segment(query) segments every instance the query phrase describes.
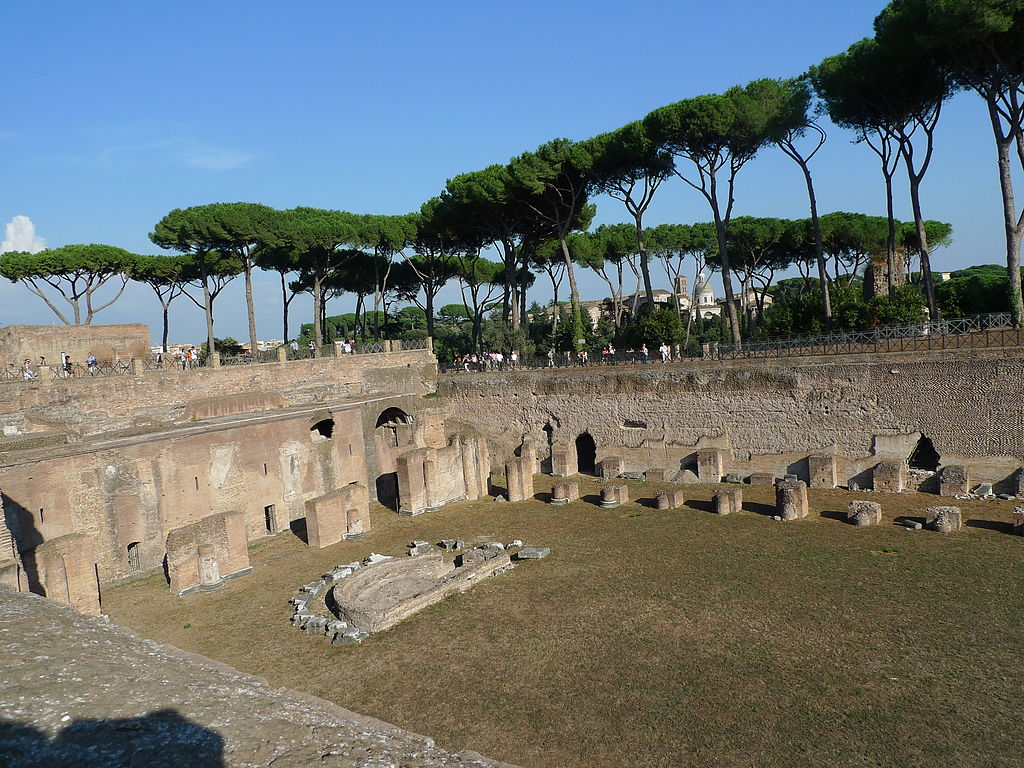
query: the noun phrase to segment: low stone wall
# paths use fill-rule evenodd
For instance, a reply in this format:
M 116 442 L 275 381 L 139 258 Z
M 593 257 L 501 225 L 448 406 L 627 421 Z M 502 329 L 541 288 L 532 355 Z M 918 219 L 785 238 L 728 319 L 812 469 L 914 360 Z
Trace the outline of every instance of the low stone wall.
M 0 425 L 7 431 L 61 431 L 77 437 L 98 433 L 161 426 L 203 418 L 300 405 L 308 405 L 353 396 L 372 394 L 398 394 L 423 395 L 435 391 L 436 360 L 430 350 L 409 351 L 322 358 L 275 363 L 183 370 L 141 371 L 141 375 L 7 383 L 0 390 Z
M 722 472 L 794 474 L 806 482 L 829 483 L 833 466 L 815 463 L 813 477 L 808 457 L 834 456 L 836 483 L 868 486 L 872 469 L 882 461 L 906 461 L 923 436 L 931 440 L 943 464 L 967 467 L 973 482 L 1007 483 L 1024 460 L 1024 360 L 1003 350 L 948 353 L 943 357 L 873 355 L 866 363 L 833 358 L 771 364 L 750 361 L 491 373 L 442 375 L 437 389 L 460 419 L 476 426 L 490 441 L 493 469 L 497 470 L 528 440 L 543 448 L 539 457 L 561 475 L 576 470 L 576 441 L 584 435 L 593 440 L 598 464 L 606 457 L 621 458 L 623 471 L 665 470 L 668 478 L 683 469 L 699 471 L 702 452 L 715 448 L 722 452 Z

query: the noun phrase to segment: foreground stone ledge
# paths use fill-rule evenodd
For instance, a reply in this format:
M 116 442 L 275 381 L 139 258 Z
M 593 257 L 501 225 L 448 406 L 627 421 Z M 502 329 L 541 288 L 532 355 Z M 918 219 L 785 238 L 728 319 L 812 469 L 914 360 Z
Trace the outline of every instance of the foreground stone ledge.
M 43 598 L 0 588 L 0 658 L 19 660 L 17 664 L 0 664 L 0 707 L 6 723 L 0 739 L 0 763 L 11 768 L 66 766 L 85 768 L 137 765 L 314 768 L 429 766 L 433 768 L 498 768 L 503 765 L 470 752 L 454 753 L 436 747 L 432 739 L 350 711 L 309 694 L 270 686 L 265 680 L 245 674 L 220 663 L 136 636 L 127 629 L 83 616 Z

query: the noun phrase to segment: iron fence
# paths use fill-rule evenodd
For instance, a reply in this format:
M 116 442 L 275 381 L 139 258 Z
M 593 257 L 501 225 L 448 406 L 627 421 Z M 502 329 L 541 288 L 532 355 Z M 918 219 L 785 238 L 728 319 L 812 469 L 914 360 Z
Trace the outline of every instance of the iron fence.
M 131 361 L 98 361 L 94 363 L 71 362 L 51 367 L 50 372 L 51 378 L 55 380 L 64 379 L 87 378 L 133 375 L 134 371 Z
M 1024 346 L 1024 329 L 1013 327 L 1010 313 L 994 313 L 949 320 L 928 321 L 907 325 L 881 327 L 865 331 L 854 331 L 747 341 L 738 344 L 712 343 L 688 350 L 675 346 L 665 361 L 659 349 L 634 349 L 606 351 L 586 351 L 585 355 L 561 352 L 546 356 L 527 357 L 513 362 L 508 355 L 470 355 L 454 362 L 440 364 L 443 372 L 468 371 L 472 372 L 513 370 L 517 368 L 558 368 L 642 364 L 693 359 L 724 360 L 838 355 L 950 349 Z

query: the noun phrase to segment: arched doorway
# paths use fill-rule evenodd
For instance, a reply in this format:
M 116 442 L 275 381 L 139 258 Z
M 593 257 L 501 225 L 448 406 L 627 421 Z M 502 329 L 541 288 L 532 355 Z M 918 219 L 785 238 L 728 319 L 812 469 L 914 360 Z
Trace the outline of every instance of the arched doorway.
M 588 432 L 584 432 L 575 440 L 575 445 L 577 457 L 577 471 L 582 474 L 594 474 L 596 471 L 596 444 L 593 438 Z
M 940 457 L 929 437 L 922 435 L 914 449 L 911 453 L 907 463 L 910 469 L 924 470 L 934 472 L 938 470 L 940 461 Z
M 413 418 L 399 408 L 393 407 L 385 410 L 379 415 L 374 428 L 382 437 L 387 447 L 395 448 L 412 443 L 412 428 Z

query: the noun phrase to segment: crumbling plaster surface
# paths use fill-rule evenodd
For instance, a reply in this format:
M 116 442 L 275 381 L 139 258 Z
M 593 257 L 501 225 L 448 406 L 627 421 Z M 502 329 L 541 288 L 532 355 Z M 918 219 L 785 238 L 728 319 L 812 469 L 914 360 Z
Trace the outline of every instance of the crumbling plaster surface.
M 698 368 L 681 365 L 659 365 L 443 376 L 438 393 L 450 400 L 458 418 L 474 424 L 490 438 L 496 463 L 509 456 L 527 435 L 546 447 L 545 424 L 552 424 L 554 441 L 571 441 L 586 430 L 596 439 L 599 458 L 622 454 L 628 471 L 683 461 L 698 448 L 720 447 L 728 450 L 730 468 L 785 470 L 811 453 L 831 453 L 842 459 L 840 474 L 848 477 L 864 471 L 879 459 L 905 459 L 922 433 L 931 438 L 944 463 L 971 463 L 976 475 L 1002 480 L 1024 460 L 1024 361 L 1005 356 L 995 358 L 903 359 L 869 363 L 825 363 L 753 366 L 749 363 Z

